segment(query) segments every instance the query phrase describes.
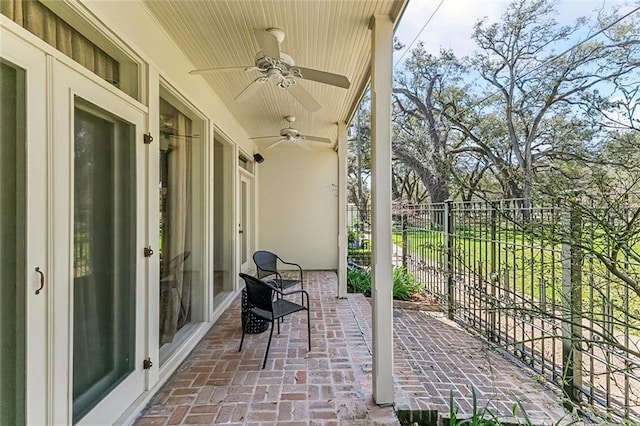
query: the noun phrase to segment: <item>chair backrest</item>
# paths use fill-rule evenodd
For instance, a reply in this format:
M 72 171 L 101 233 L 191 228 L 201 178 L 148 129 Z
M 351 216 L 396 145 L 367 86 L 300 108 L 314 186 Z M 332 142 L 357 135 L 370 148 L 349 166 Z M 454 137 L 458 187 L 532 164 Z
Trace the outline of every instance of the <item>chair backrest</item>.
M 261 250 L 254 252 L 253 257 L 254 262 L 256 265 L 258 278 L 262 278 L 273 274 L 278 272 L 277 269 L 277 262 L 278 256 L 271 252 L 264 250 Z
M 273 307 L 272 303 L 274 290 L 270 285 L 259 279 L 243 273 L 239 273 L 240 277 L 245 281 L 248 302 L 255 307 L 269 312 L 273 312 Z

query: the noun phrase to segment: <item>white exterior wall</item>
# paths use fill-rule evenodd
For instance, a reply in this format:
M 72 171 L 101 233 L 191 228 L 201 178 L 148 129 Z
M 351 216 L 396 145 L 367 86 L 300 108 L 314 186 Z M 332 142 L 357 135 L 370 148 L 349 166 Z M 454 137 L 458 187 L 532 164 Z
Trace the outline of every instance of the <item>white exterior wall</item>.
M 278 148 L 262 152 L 266 160 L 257 166 L 259 175 L 258 186 L 258 242 L 257 249 L 265 249 L 276 253 L 285 260 L 297 263 L 307 270 L 337 270 L 337 252 L 338 219 L 336 213 L 338 206 L 337 170 L 338 160 L 337 153 L 330 149 L 308 150 L 297 147 Z

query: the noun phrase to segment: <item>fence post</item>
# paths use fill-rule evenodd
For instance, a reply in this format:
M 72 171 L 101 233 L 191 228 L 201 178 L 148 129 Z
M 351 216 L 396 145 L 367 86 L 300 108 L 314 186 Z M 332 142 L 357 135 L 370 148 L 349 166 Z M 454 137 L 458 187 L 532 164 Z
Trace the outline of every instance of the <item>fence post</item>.
M 453 225 L 452 204 L 452 200 L 449 199 L 444 202 L 444 233 L 445 255 L 445 275 L 447 282 L 448 318 L 453 321 L 454 315 L 454 293 L 453 270 Z
M 407 220 L 407 216 L 406 211 L 404 205 L 401 216 L 402 220 L 402 265 L 406 270 L 407 266 L 408 246 Z
M 492 305 L 490 308 L 491 310 L 489 314 L 490 318 L 490 329 L 488 332 L 488 337 L 490 341 L 497 341 L 496 324 L 496 310 L 498 310 L 498 304 L 496 286 L 499 285 L 499 274 L 497 270 L 497 212 L 498 208 L 497 204 L 494 200 L 491 204 L 491 232 L 490 273 L 491 299 Z
M 572 406 L 571 402 L 579 402 L 582 385 L 582 353 L 580 344 L 582 339 L 582 259 L 583 255 L 580 245 L 582 227 L 581 218 L 577 210 L 573 209 L 565 213 L 563 218 L 566 237 L 562 244 L 562 306 L 563 320 L 562 324 L 563 344 L 563 391 L 568 400 L 564 405 L 569 410 Z

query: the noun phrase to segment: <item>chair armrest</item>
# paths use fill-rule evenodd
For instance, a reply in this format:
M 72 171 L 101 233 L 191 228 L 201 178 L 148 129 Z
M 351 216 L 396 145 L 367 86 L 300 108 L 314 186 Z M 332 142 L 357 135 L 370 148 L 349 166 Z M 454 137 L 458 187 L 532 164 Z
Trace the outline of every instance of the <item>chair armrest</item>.
M 303 305 L 301 306 L 305 306 L 304 303 L 304 297 L 306 296 L 307 303 L 306 306 L 307 310 L 310 306 L 309 301 L 309 296 L 307 291 L 303 289 L 289 291 L 285 292 L 275 288 L 274 290 L 279 294 L 282 296 L 287 296 L 301 293 L 302 295 L 303 293 Z
M 294 266 L 298 268 L 301 284 L 302 288 L 303 286 L 303 271 L 300 265 L 296 263 L 288 262 L 283 260 L 279 257 L 277 257 L 280 262 L 284 264 Z
M 296 266 L 297 268 L 302 269 L 300 265 L 296 263 L 288 262 L 284 261 L 280 259 L 280 261 L 284 264 Z
M 297 290 L 287 291 L 285 292 L 278 289 L 276 289 L 277 292 L 284 296 L 286 296 L 301 293 L 306 294 L 308 297 L 308 292 L 305 290 L 301 289 Z

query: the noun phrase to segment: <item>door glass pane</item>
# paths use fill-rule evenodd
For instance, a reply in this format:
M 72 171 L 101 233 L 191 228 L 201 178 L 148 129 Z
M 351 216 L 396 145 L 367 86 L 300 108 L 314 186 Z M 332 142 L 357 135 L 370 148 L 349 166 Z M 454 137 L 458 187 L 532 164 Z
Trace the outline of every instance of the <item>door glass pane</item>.
M 232 254 L 236 233 L 233 216 L 233 175 L 235 170 L 233 145 L 225 140 L 215 139 L 214 144 L 214 272 L 214 303 L 217 307 L 224 300 L 225 296 L 234 290 L 233 286 L 235 281 L 232 276 L 233 266 L 236 257 Z
M 247 183 L 245 180 L 241 180 L 241 223 L 240 227 L 241 233 L 240 237 L 241 241 L 241 260 L 242 264 L 246 263 L 248 259 L 247 250 L 248 252 L 247 241 L 247 236 L 248 232 L 247 225 L 247 202 L 248 204 L 247 196 L 248 198 L 247 189 Z
M 192 322 L 202 321 L 203 311 L 202 247 L 204 230 L 203 225 L 203 162 L 201 135 L 203 128 L 203 121 L 173 96 L 161 89 L 163 96 L 160 100 L 161 127 L 160 132 L 160 183 L 160 239 L 159 243 L 160 261 L 160 327 L 159 331 L 160 345 L 166 345 L 161 352 L 161 364 L 176 345 L 169 345 L 174 342 L 179 331 Z
M 26 286 L 25 267 L 25 250 L 26 228 L 24 219 L 26 214 L 25 195 L 25 140 L 24 71 L 0 60 L 0 305 L 0 419 L 2 424 L 20 425 L 25 423 L 25 290 Z
M 135 272 L 136 268 L 135 247 L 136 178 L 135 171 L 135 126 L 125 122 L 96 107 L 77 99 L 74 117 L 74 263 L 73 368 L 73 421 L 76 422 L 90 410 L 134 369 L 135 345 Z

